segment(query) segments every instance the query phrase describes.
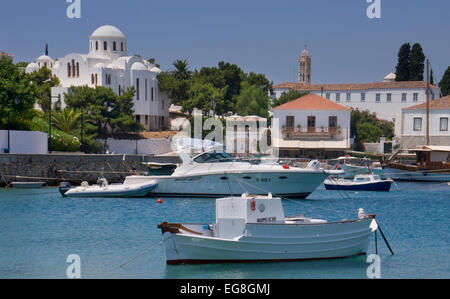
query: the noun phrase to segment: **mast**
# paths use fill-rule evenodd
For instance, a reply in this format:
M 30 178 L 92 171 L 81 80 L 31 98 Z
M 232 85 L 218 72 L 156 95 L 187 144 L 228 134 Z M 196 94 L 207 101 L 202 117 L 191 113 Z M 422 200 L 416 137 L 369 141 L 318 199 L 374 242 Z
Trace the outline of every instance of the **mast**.
M 427 92 L 426 90 L 427 102 L 426 106 L 427 114 L 427 123 L 426 134 L 427 134 L 426 138 L 427 142 L 427 146 L 431 145 L 430 144 L 429 127 L 429 120 L 430 114 L 429 116 L 430 110 L 429 96 L 430 94 L 430 84 L 429 79 L 430 81 L 429 74 L 429 61 L 427 58 Z

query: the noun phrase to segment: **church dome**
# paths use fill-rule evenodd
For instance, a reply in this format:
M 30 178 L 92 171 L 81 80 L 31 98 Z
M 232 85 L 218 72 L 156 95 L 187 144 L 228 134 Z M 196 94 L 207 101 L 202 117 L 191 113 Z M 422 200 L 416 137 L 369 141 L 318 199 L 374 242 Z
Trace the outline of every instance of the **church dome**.
M 91 38 L 100 38 L 98 37 L 107 38 L 126 38 L 126 37 L 122 32 L 122 31 L 115 27 L 110 25 L 105 25 L 98 28 L 92 33 Z
M 139 71 L 143 70 L 147 70 L 147 67 L 143 64 L 139 62 L 136 62 L 132 65 L 131 70 L 134 70 Z
M 153 67 L 153 69 L 152 67 L 150 71 L 153 72 L 157 73 L 161 73 L 161 70 L 157 67 Z
M 310 55 L 306 48 L 306 44 L 304 48 L 304 49 L 301 54 L 301 57 L 310 56 Z
M 40 56 L 38 59 L 37 57 L 37 61 L 48 61 L 52 60 L 52 58 L 46 55 L 44 55 Z

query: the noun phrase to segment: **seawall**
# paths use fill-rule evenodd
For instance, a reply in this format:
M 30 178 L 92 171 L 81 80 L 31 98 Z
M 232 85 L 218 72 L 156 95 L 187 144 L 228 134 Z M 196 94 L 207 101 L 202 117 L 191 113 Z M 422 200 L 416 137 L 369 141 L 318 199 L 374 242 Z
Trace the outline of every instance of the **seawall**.
M 114 183 L 119 183 L 123 181 L 126 176 L 136 174 L 147 174 L 147 166 L 140 162 L 175 163 L 180 163 L 179 157 L 154 156 L 138 155 L 96 155 L 74 154 L 0 154 L 0 186 L 4 186 L 14 181 L 40 181 L 45 182 L 49 185 L 57 186 L 62 181 L 68 181 L 74 184 L 78 184 L 87 180 L 90 184 L 95 183 L 102 172 L 109 182 Z

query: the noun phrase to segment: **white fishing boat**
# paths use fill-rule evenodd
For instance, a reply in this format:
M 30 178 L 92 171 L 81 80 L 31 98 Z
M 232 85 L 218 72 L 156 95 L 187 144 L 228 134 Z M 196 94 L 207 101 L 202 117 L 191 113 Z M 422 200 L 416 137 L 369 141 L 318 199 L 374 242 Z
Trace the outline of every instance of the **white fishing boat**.
M 240 197 L 229 197 L 216 200 L 216 222 L 211 224 L 170 223 L 164 222 L 158 225 L 161 230 L 167 264 L 194 263 L 250 262 L 265 261 L 288 261 L 341 258 L 366 254 L 369 246 L 371 233 L 378 228 L 374 215 L 367 216 L 362 209 L 358 210 L 359 219 L 330 223 L 325 220 L 308 218 L 302 215 L 293 217 L 285 217 L 280 198 L 273 198 L 271 194 L 264 196 L 252 196 L 244 194 Z
M 341 157 L 336 159 L 338 164 L 336 166 L 337 169 L 342 169 L 345 173 L 340 177 L 347 179 L 352 179 L 358 174 L 365 173 L 369 173 L 371 172 L 383 178 L 384 174 L 383 168 L 379 162 L 371 162 L 370 159 L 353 157 L 349 155 Z
M 324 185 L 327 190 L 335 190 L 358 191 L 390 191 L 391 185 L 394 181 L 391 179 L 381 179 L 379 175 L 371 174 L 357 174 L 353 180 L 341 179 L 332 177 L 324 181 Z
M 343 171 L 322 169 L 319 161 L 311 161 L 305 168 L 300 168 L 266 162 L 257 164 L 239 160 L 224 152 L 210 151 L 202 153 L 192 158 L 181 150 L 180 155 L 182 162 L 170 176 L 127 176 L 123 185 L 141 184 L 155 179 L 159 184 L 149 193 L 150 196 L 183 197 L 197 197 L 214 198 L 240 194 L 247 192 L 254 194 L 264 194 L 271 193 L 290 198 L 305 198 L 311 193 L 331 174 L 335 175 L 343 173 Z
M 98 185 L 90 185 L 86 182 L 84 182 L 78 187 L 71 188 L 70 183 L 61 183 L 59 190 L 63 197 L 88 197 L 92 198 L 99 197 L 142 197 L 146 196 L 149 192 L 157 186 L 158 182 L 155 180 L 147 180 L 146 182 L 126 185 L 122 184 L 109 184 L 105 178 L 101 178 Z

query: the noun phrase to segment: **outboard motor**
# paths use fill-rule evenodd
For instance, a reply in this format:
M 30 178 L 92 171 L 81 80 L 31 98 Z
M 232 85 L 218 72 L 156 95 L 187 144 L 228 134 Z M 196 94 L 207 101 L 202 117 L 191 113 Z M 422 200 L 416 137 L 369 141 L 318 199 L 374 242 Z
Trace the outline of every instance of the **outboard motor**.
M 321 163 L 317 160 L 313 160 L 309 162 L 306 168 L 309 169 L 319 170 L 321 166 Z
M 59 191 L 63 197 L 65 197 L 65 193 L 70 189 L 71 189 L 71 184 L 68 182 L 61 182 L 59 186 Z

